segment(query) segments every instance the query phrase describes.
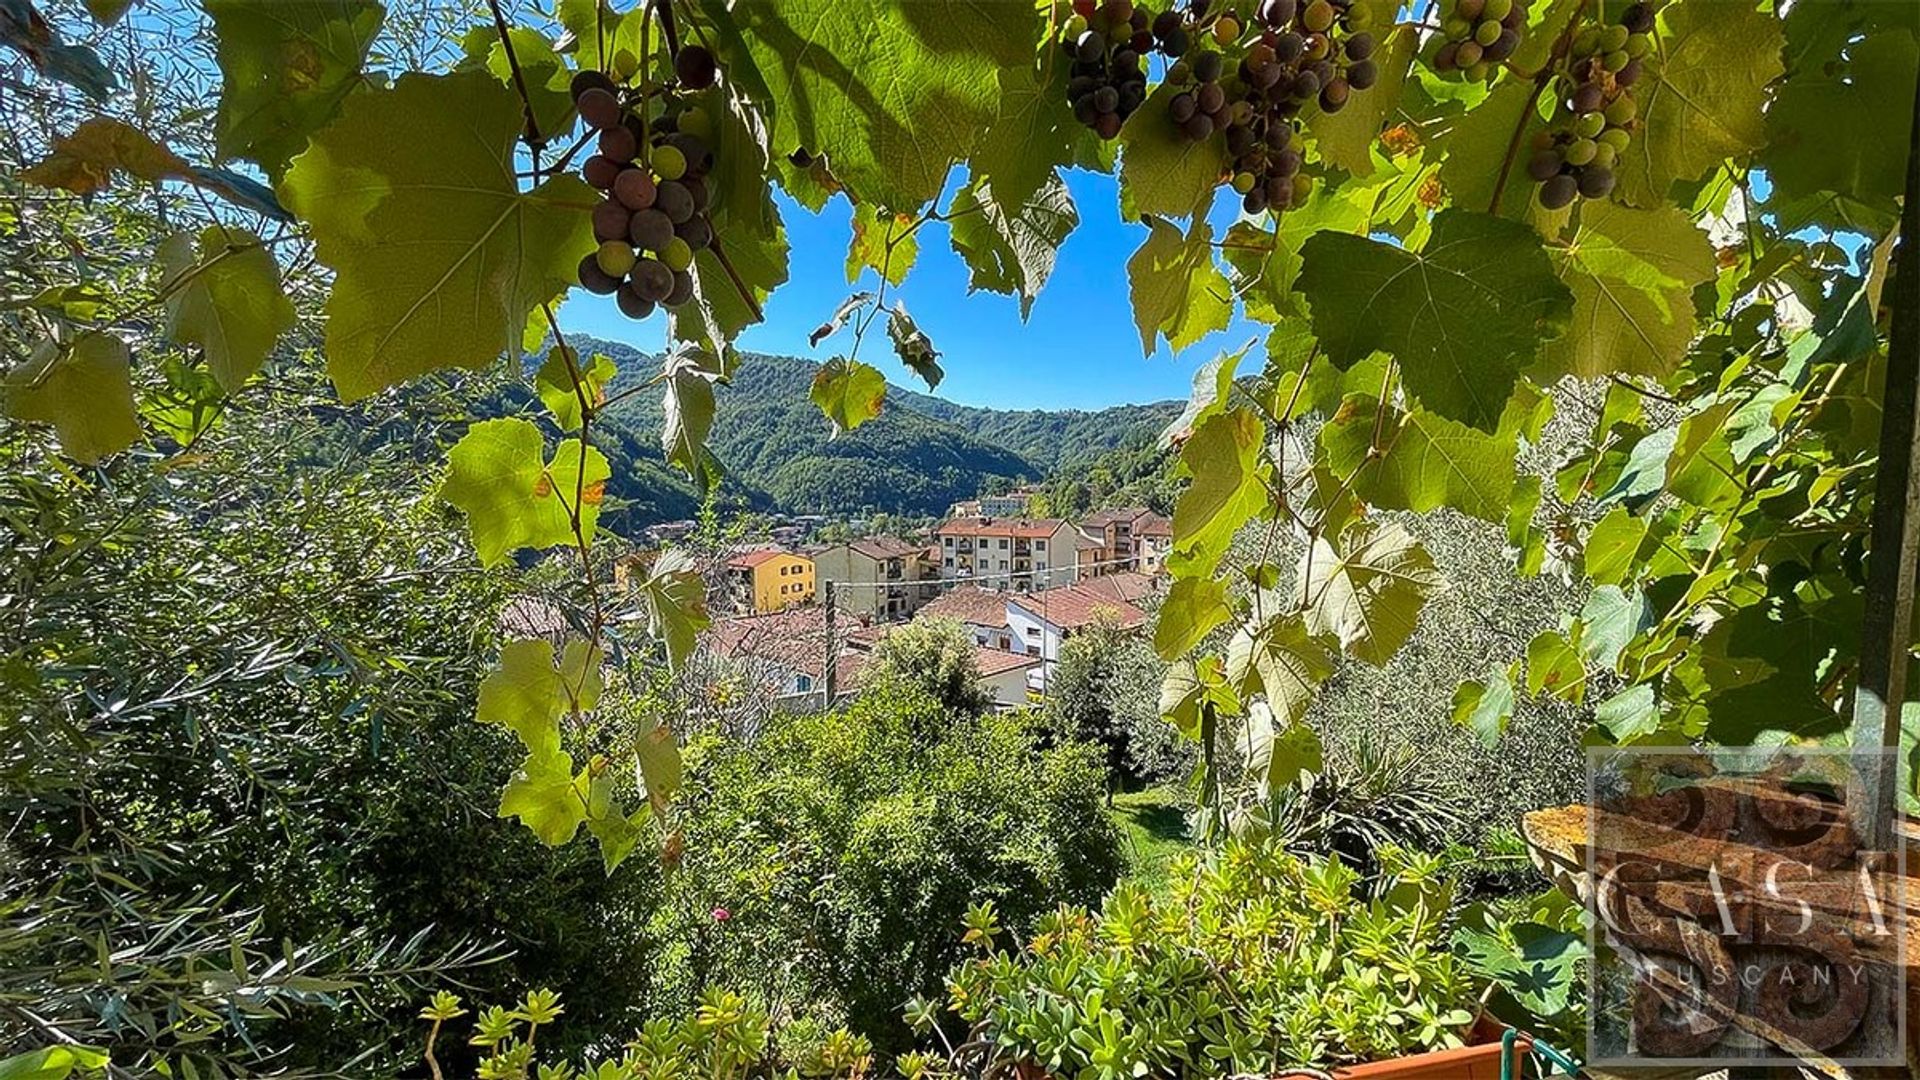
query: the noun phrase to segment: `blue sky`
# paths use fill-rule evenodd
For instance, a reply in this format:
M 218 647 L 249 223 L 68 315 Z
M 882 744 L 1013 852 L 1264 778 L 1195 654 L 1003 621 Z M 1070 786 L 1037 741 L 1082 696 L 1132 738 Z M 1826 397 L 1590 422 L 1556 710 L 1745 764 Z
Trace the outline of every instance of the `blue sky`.
M 1239 323 L 1173 356 L 1162 341 L 1155 356 L 1143 357 L 1128 298 L 1126 261 L 1146 238 L 1146 226 L 1120 220 L 1115 178 L 1077 170 L 1066 175 L 1081 221 L 1062 248 L 1056 269 L 1022 324 L 1017 297 L 967 290 L 968 269 L 951 247 L 946 226 L 936 220 L 920 229 L 919 259 L 897 294 L 940 352 L 946 375 L 935 394 L 961 403 L 1004 408 L 1086 408 L 1187 397 L 1193 370 L 1223 348 L 1237 347 L 1264 328 Z M 791 245 L 789 279 L 766 304 L 767 321 L 744 332 L 736 344 L 749 351 L 825 359 L 851 344 L 851 331 L 844 331 L 811 350 L 806 339 L 854 289 L 878 285 L 870 271 L 859 286 L 848 286 L 844 268 L 850 233 L 851 204 L 839 196 L 816 216 L 776 193 Z M 590 333 L 654 350 L 665 338 L 663 315 L 637 324 L 621 317 L 611 300 L 576 290 L 559 313 L 563 330 Z M 859 354 L 901 386 L 925 388 L 894 356 L 877 322 Z

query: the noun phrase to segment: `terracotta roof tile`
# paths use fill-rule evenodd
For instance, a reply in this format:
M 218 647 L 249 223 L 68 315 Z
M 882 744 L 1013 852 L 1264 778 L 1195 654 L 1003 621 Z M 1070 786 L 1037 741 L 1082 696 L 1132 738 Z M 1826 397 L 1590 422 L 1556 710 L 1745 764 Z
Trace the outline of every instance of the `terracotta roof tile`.
M 1065 523 L 1058 519 L 958 518 L 941 523 L 934 530 L 936 536 L 959 536 L 1020 537 L 1032 539 L 1051 538 Z
M 1005 594 L 986 590 L 973 586 L 960 586 L 930 601 L 916 614 L 916 618 L 951 618 L 965 623 L 992 628 L 1007 628 Z
M 1122 600 L 1108 591 L 1091 588 L 1088 582 L 1009 597 L 1008 602 L 1017 605 L 1033 616 L 1065 630 L 1073 630 L 1105 622 L 1122 629 L 1143 625 L 1147 618 L 1145 613 L 1128 601 Z

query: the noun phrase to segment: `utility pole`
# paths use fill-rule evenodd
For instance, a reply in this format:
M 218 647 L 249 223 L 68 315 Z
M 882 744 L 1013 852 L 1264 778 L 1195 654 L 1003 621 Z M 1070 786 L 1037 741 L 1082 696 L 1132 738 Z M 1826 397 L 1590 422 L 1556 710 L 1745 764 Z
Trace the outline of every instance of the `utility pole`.
M 837 676 L 836 617 L 835 582 L 829 578 L 824 584 L 823 596 L 825 624 L 825 637 L 822 684 L 823 696 L 822 705 L 823 711 L 831 711 L 835 700 Z

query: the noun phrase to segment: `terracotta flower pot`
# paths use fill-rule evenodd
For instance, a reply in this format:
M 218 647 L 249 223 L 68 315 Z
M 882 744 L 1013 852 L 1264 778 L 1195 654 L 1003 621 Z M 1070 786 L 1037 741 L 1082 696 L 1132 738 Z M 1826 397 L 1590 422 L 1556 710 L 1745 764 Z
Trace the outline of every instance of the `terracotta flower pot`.
M 1332 1074 L 1338 1080 L 1501 1080 L 1503 1047 L 1498 1041 L 1454 1049 L 1437 1051 L 1336 1069 Z M 1523 1039 L 1514 1045 L 1515 1066 L 1511 1076 L 1520 1077 L 1520 1060 L 1530 1045 Z

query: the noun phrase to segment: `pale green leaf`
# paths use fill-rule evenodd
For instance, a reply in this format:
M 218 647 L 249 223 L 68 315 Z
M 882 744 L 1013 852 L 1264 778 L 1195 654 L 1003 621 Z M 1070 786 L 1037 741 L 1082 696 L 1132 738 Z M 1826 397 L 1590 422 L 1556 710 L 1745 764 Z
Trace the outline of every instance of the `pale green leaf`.
M 216 59 L 223 77 L 216 125 L 218 149 L 222 157 L 251 159 L 271 178 L 279 179 L 290 159 L 306 147 L 309 136 L 333 118 L 347 94 L 362 83 L 361 68 L 384 19 L 384 6 L 371 0 L 201 0 L 212 21 L 216 40 Z
M 999 114 L 981 136 L 969 160 L 972 181 L 968 186 L 990 186 L 1006 211 L 1028 203 L 1057 180 L 1056 167 L 1072 163 L 1076 141 L 1088 134 L 1074 119 L 1066 97 L 1069 64 L 1043 64 L 1040 71 L 1032 62 L 1009 67 L 1000 72 Z
M 511 729 L 534 758 L 546 758 L 560 752 L 559 719 L 565 708 L 560 671 L 555 669 L 553 644 L 542 638 L 510 642 L 502 647 L 499 666 L 481 681 L 475 718 L 478 722 L 494 724 Z
M 1226 662 L 1228 680 L 1244 695 L 1263 692 L 1269 705 L 1288 724 L 1298 723 L 1304 716 L 1320 686 L 1334 671 L 1334 658 L 1325 646 L 1310 635 L 1301 616 L 1297 613 L 1271 619 L 1261 626 L 1242 625 L 1229 640 Z
M 669 463 L 678 466 L 704 491 L 718 478 L 718 466 L 706 445 L 717 409 L 713 384 L 720 374 L 701 360 L 710 354 L 690 349 L 682 349 L 669 356 L 665 362 L 662 378 L 665 388 L 662 401 L 663 414 L 662 447 Z
M 530 756 L 504 788 L 497 813 L 499 817 L 517 817 L 548 847 L 557 847 L 568 843 L 587 819 L 588 778 L 584 771 L 577 777 L 573 774 L 571 757 L 562 751 L 544 756 Z
M 958 192 L 947 214 L 951 246 L 970 267 L 969 290 L 983 289 L 997 293 L 1018 295 L 1023 320 L 1029 315 L 1035 298 L 1054 270 L 1060 246 L 1080 221 L 1066 184 L 1056 175 L 1049 175 L 1037 189 L 1020 202 L 1009 202 L 988 182 L 977 179 Z
M 783 157 L 802 147 L 827 158 L 833 176 L 856 196 L 855 201 L 907 211 L 936 197 L 953 160 L 964 159 L 999 113 L 1002 71 L 1030 65 L 1039 23 L 1031 3 L 924 5 L 861 0 L 760 0 L 731 7 L 732 21 L 768 90 L 774 152 Z M 732 71 L 727 42 L 715 41 L 724 70 Z
M 1472 731 L 1487 749 L 1495 748 L 1505 733 L 1511 720 L 1515 702 L 1515 691 L 1505 665 L 1491 664 L 1482 680 L 1465 682 L 1457 687 L 1452 699 L 1452 716 L 1454 724 Z
M 869 203 L 856 206 L 852 219 L 852 237 L 846 261 L 847 282 L 855 283 L 868 268 L 894 287 L 902 284 L 918 257 L 918 232 L 912 228 L 915 218 L 910 214 L 879 211 Z
M 0 1080 L 65 1080 L 78 1072 L 91 1074 L 107 1068 L 109 1056 L 106 1050 L 86 1045 L 59 1045 L 26 1052 L 0 1059 Z
M 1277 722 L 1274 708 L 1267 702 L 1255 702 L 1249 709 L 1246 733 L 1246 753 L 1244 763 L 1247 772 L 1260 780 L 1263 789 L 1268 796 L 1292 786 L 1305 775 L 1318 772 L 1324 767 L 1324 750 L 1318 735 L 1304 724 L 1291 719 L 1283 724 Z
M 18 420 L 52 423 L 66 455 L 88 465 L 134 444 L 142 437 L 130 380 L 129 351 L 124 341 L 106 334 L 90 331 L 63 345 L 44 340 L 36 345 L 31 357 L 8 372 L 4 387 L 8 415 Z
M 1634 90 L 1641 122 L 1617 166 L 1615 198 L 1632 206 L 1653 207 L 1665 201 L 1673 182 L 1695 180 L 1723 161 L 1764 146 L 1767 136 L 1764 116 L 1769 84 L 1784 71 L 1782 52 L 1784 37 L 1778 15 L 1747 0 L 1683 0 L 1660 7 L 1657 26 L 1658 52 Z
M 1251 343 L 1232 353 L 1222 353 L 1195 371 L 1189 400 L 1182 413 L 1163 430 L 1158 443 L 1163 449 L 1183 443 L 1196 427 L 1228 407 L 1238 365 L 1251 347 Z
M 1264 428 L 1257 416 L 1244 407 L 1213 415 L 1185 441 L 1180 458 L 1192 480 L 1176 504 L 1172 525 L 1172 547 L 1181 560 L 1176 575 L 1208 577 L 1219 563 L 1240 527 L 1268 510 L 1267 478 L 1270 470 L 1262 459 Z
M 571 508 L 578 504 L 581 534 L 592 537 L 610 468 L 600 450 L 589 448 L 583 466 L 579 441 L 571 438 L 559 446 L 550 465 L 544 458 L 544 444 L 538 427 L 518 417 L 475 422 L 451 451 L 441 495 L 467 514 L 475 550 L 483 565 L 495 565 L 519 548 L 543 548 L 577 543 Z
M 168 316 L 166 336 L 176 344 L 201 346 L 209 368 L 225 390 L 233 393 L 261 366 L 282 334 L 294 325 L 297 313 L 283 290 L 278 263 L 255 235 L 239 229 L 214 224 L 200 234 L 197 250 L 193 234 L 179 232 L 161 244 L 157 255 L 164 269 L 161 287 Z
M 1590 594 L 1581 611 L 1579 641 L 1584 659 L 1605 668 L 1616 668 L 1622 653 L 1637 635 L 1652 626 L 1653 614 L 1647 600 L 1638 590 L 1626 591 L 1615 585 L 1603 585 Z
M 1684 212 L 1670 205 L 1651 210 L 1639 210 L 1590 199 L 1580 204 L 1577 227 L 1570 241 L 1547 248 L 1559 276 L 1573 294 L 1574 306 L 1569 329 L 1547 346 L 1536 372 L 1542 381 L 1568 374 L 1587 379 L 1617 374 L 1666 378 L 1684 359 L 1695 332 L 1693 289 L 1715 278 L 1717 266 L 1713 245 Z
M 605 388 L 618 372 L 614 360 L 597 352 L 586 362 L 581 362 L 574 350 L 554 345 L 535 375 L 535 388 L 541 400 L 563 430 L 571 431 L 579 429 L 583 414 L 581 399 L 583 395 L 590 406 L 597 408 L 605 399 Z
M 645 20 L 644 5 L 620 13 L 604 0 L 559 0 L 555 5 L 555 18 L 576 42 L 573 52 L 578 68 L 599 70 L 623 81 L 639 69 L 641 57 L 641 31 Z M 661 44 L 656 31 L 654 45 L 657 51 Z
M 640 590 L 640 600 L 647 615 L 649 633 L 665 645 L 670 665 L 677 669 L 692 652 L 698 633 L 710 623 L 705 600 L 705 584 L 693 562 L 683 551 L 667 551 L 656 560 Z
M 1444 144 L 1446 152 L 1438 173 L 1452 205 L 1475 211 L 1488 210 L 1504 169 L 1505 179 L 1497 211 L 1501 217 L 1530 223 L 1541 236 L 1556 236 L 1572 210 L 1549 211 L 1538 205 L 1538 186 L 1525 175 L 1526 139 L 1544 127 L 1535 110 L 1531 82 L 1506 80 L 1454 122 Z M 1521 148 L 1509 162 L 1508 153 L 1517 127 L 1522 131 Z
M 1585 544 L 1584 565 L 1588 577 L 1598 585 L 1619 585 L 1628 580 L 1632 573 L 1639 549 L 1646 535 L 1646 521 L 1618 505 L 1596 523 Z
M 1606 730 L 1616 744 L 1627 744 L 1658 731 L 1661 719 L 1653 688 L 1648 685 L 1642 684 L 1629 687 L 1601 702 L 1595 706 L 1595 722 Z
M 1301 248 L 1312 235 L 1324 231 L 1364 234 L 1372 221 L 1376 190 L 1352 183 L 1343 185 L 1316 185 L 1306 202 L 1279 216 L 1271 232 L 1247 220 L 1234 223 L 1225 235 L 1221 252 L 1231 270 L 1233 291 L 1242 298 L 1248 318 L 1269 323 L 1309 314 L 1304 300 L 1294 289 L 1301 262 Z
M 1577 704 L 1583 699 L 1585 690 L 1585 672 L 1577 640 L 1572 640 L 1566 635 L 1549 630 L 1541 632 L 1530 641 L 1527 650 L 1527 691 L 1532 695 L 1548 694 Z
M 1373 173 L 1372 151 L 1385 124 L 1397 114 L 1405 82 L 1415 58 L 1419 32 L 1413 24 L 1398 24 L 1380 36 L 1372 57 L 1379 71 L 1377 83 L 1365 91 L 1354 91 L 1341 111 L 1328 115 L 1315 104 L 1309 106 L 1305 116 L 1307 131 L 1313 138 L 1324 162 L 1360 178 Z
M 669 803 L 681 788 L 683 781 L 683 761 L 680 749 L 672 731 L 664 725 L 653 722 L 635 739 L 636 780 L 656 813 L 664 814 Z
M 337 274 L 327 309 L 326 347 L 329 372 L 342 397 L 353 400 L 443 366 L 482 367 L 517 347 L 532 309 L 555 299 L 572 283 L 579 260 L 594 248 L 588 214 L 600 195 L 571 175 L 549 179 L 529 194 L 517 190 L 514 143 L 523 123 L 516 95 L 486 73 L 469 71 L 445 76 L 405 75 L 390 89 L 358 93 L 294 162 L 280 185 L 283 201 L 311 225 L 317 256 Z M 460 117 L 461 123 L 421 124 L 421 117 Z
M 1514 395 L 1498 429 L 1491 434 L 1418 408 L 1406 413 L 1392 407 L 1376 421 L 1378 399 L 1371 393 L 1350 394 L 1320 431 L 1319 440 L 1326 466 L 1339 477 L 1353 476 L 1353 491 L 1370 504 L 1384 508 L 1427 512 L 1443 506 L 1489 521 L 1506 521 L 1515 488 L 1515 446 L 1521 430 L 1530 425 L 1549 403 L 1544 396 L 1529 392 Z M 1368 457 L 1378 429 L 1383 456 Z
M 1153 354 L 1156 336 L 1164 336 L 1175 353 L 1213 332 L 1227 328 L 1233 309 L 1231 287 L 1212 256 L 1211 229 L 1204 219 L 1196 219 L 1184 238 L 1176 227 L 1156 217 L 1148 217 L 1149 237 L 1127 262 L 1130 299 L 1144 354 Z
M 1213 630 L 1231 618 L 1232 613 L 1226 602 L 1226 586 L 1224 581 L 1198 577 L 1181 577 L 1174 580 L 1158 612 L 1154 633 L 1155 648 L 1163 658 L 1172 659 L 1185 655 Z
M 850 432 L 879 414 L 884 403 L 886 384 L 884 376 L 869 364 L 835 357 L 819 367 L 811 383 L 810 398 L 833 424 L 836 433 Z
M 1400 524 L 1363 519 L 1350 523 L 1340 535 L 1338 549 L 1323 537 L 1317 537 L 1302 558 L 1298 600 L 1311 635 L 1336 639 L 1347 653 L 1377 666 L 1386 664 L 1412 634 L 1426 599 L 1444 583 L 1427 551 Z
M 1318 233 L 1305 244 L 1298 286 L 1311 303 L 1315 332 L 1329 357 L 1342 368 L 1351 366 L 1377 350 L 1393 354 L 1399 362 L 1406 386 L 1430 411 L 1492 431 L 1506 407 L 1521 368 L 1531 362 L 1545 342 L 1563 330 L 1573 305 L 1567 288 L 1557 280 L 1537 234 L 1525 225 L 1455 208 L 1439 214 L 1424 250 L 1414 253 L 1381 241 L 1337 233 Z
M 1187 139 L 1170 117 L 1169 102 L 1181 89 L 1164 80 L 1157 85 L 1137 111 L 1128 118 L 1118 137 L 1120 149 L 1120 180 L 1123 210 L 1128 216 L 1147 215 L 1182 217 L 1195 214 L 1209 204 L 1228 165 L 1224 140 L 1216 138 L 1195 141 Z

